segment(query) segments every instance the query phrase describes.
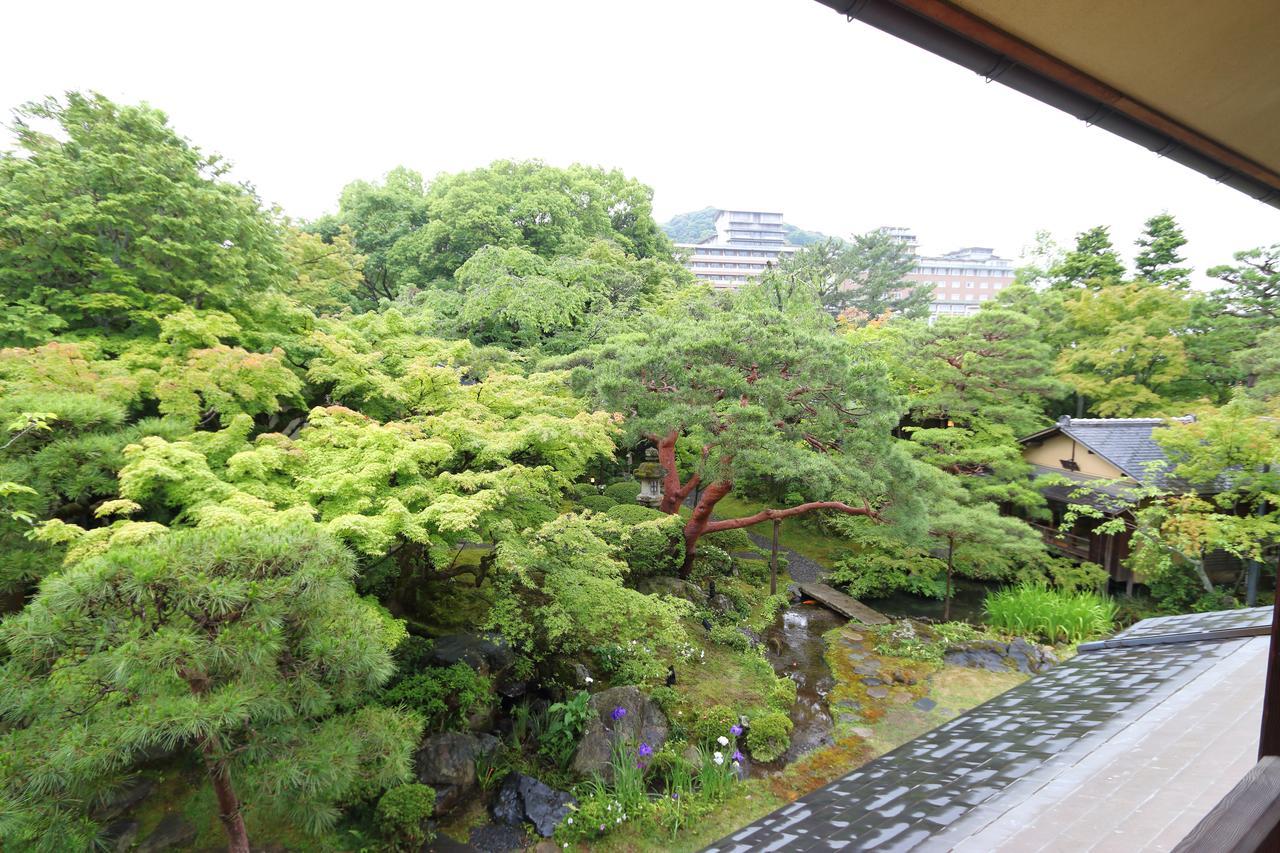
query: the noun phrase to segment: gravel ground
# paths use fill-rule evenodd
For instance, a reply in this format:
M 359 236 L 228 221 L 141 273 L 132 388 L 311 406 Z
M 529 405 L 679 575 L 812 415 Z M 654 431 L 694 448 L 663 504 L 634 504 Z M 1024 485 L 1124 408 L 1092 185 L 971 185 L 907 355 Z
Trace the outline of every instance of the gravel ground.
M 819 580 L 825 575 L 826 571 L 824 567 L 792 549 L 779 545 L 779 553 L 787 559 L 787 569 L 794 580 L 801 583 L 814 582 Z M 772 544 L 771 537 L 754 534 L 749 534 L 753 542 L 767 552 L 771 550 Z

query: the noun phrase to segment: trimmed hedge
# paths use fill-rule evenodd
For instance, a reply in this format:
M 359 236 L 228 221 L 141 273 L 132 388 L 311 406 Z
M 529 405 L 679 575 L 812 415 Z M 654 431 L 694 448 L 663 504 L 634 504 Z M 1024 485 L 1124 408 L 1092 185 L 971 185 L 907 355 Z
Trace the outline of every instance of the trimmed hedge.
M 605 488 L 603 494 L 611 498 L 620 504 L 625 503 L 635 503 L 640 492 L 641 486 L 638 481 L 631 480 L 614 483 Z
M 605 495 L 593 494 L 579 499 L 578 504 L 583 508 L 602 513 L 617 505 L 615 501 Z

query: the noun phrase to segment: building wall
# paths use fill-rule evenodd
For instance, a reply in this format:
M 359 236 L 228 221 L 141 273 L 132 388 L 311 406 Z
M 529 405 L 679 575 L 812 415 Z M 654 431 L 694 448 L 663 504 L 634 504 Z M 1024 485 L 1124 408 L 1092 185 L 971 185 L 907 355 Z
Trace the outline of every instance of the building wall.
M 1064 434 L 1058 433 L 1037 444 L 1024 445 L 1023 455 L 1028 462 L 1052 468 L 1062 469 L 1061 460 L 1073 459 L 1078 464 L 1081 473 L 1108 479 L 1118 479 L 1125 476 L 1118 468 Z
M 677 244 L 677 248 L 687 255 L 686 265 L 697 279 L 706 281 L 718 289 L 736 289 L 762 273 L 781 258 L 797 251 L 799 247 L 786 245 L 782 228 L 783 214 L 774 212 L 733 210 L 720 212 L 716 221 L 716 236 L 701 244 Z

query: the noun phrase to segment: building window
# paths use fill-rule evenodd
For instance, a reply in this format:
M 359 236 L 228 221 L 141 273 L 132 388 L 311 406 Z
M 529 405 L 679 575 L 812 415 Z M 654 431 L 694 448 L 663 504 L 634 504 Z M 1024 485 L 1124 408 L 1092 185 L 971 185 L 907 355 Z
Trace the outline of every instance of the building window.
M 973 288 L 974 286 L 974 282 L 972 281 L 966 281 L 965 283 L 965 287 L 968 288 Z
M 981 289 L 985 289 L 984 290 L 988 288 L 988 282 L 984 281 L 981 281 L 979 285 Z

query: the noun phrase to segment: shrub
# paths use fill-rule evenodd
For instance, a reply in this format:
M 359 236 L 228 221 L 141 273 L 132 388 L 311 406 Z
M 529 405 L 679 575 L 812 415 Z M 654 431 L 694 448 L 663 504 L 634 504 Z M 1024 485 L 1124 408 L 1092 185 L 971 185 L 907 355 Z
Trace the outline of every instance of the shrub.
M 376 807 L 375 819 L 378 831 L 398 850 L 416 850 L 431 836 L 426 823 L 433 813 L 436 797 L 435 789 L 418 782 L 396 786 L 388 790 L 379 800 Z
M 548 710 L 546 726 L 539 743 L 539 753 L 563 769 L 568 765 L 584 728 L 592 712 L 588 706 L 590 695 L 585 691 L 580 691 L 574 698 L 553 704 Z
M 1075 563 L 1074 561 L 1063 558 L 1053 559 L 1050 568 L 1054 586 L 1065 592 L 1076 592 L 1081 591 L 1104 592 L 1109 578 L 1109 573 L 1100 565 L 1090 562 Z
M 713 545 L 731 554 L 742 552 L 760 553 L 761 549 L 756 546 L 745 529 L 740 528 L 728 530 L 718 531 L 707 534 L 701 538 L 700 545 Z
M 597 512 L 604 513 L 612 507 L 616 505 L 616 501 L 603 495 L 596 494 L 579 498 L 578 503 L 581 507 Z
M 752 718 L 747 732 L 747 746 L 752 756 L 757 760 L 763 762 L 772 762 L 784 754 L 790 743 L 790 734 L 793 724 L 788 715 L 780 711 L 769 711 Z
M 696 742 L 700 744 L 705 744 L 714 741 L 721 736 L 731 737 L 730 730 L 732 726 L 738 723 L 738 715 L 729 707 L 725 705 L 714 705 L 701 712 L 692 728 L 692 732 Z
M 678 703 L 680 694 L 675 688 L 664 685 L 653 688 L 650 692 L 650 698 L 663 712 L 669 716 Z
M 683 562 L 684 553 L 683 522 L 679 516 L 658 513 L 657 517 L 630 526 L 623 532 L 622 555 L 633 576 L 640 577 L 677 574 Z
M 513 647 L 537 665 L 556 658 L 573 657 L 590 648 L 609 644 L 631 648 L 637 642 L 628 659 L 633 669 L 641 654 L 646 657 L 645 669 L 657 677 L 666 673 L 666 666 L 657 664 L 663 652 L 688 642 L 682 619 L 693 612 L 691 603 L 678 599 L 641 593 L 623 584 L 628 568 L 617 556 L 618 546 L 600 537 L 594 528 L 619 524 L 605 515 L 589 518 L 567 513 L 537 529 L 505 541 L 498 545 L 493 585 L 494 600 L 485 626 L 501 633 Z
M 479 674 L 465 663 L 459 662 L 445 668 L 433 668 L 409 674 L 384 691 L 381 704 L 392 706 L 401 705 L 418 711 L 426 718 L 429 729 L 438 731 L 463 725 L 470 716 L 485 709 L 493 698 L 491 679 Z
M 861 551 L 848 555 L 836 562 L 827 580 L 857 598 L 881 598 L 889 596 L 898 591 L 905 591 L 927 597 L 942 598 L 945 593 L 944 575 L 945 564 L 921 549 L 887 540 L 865 544 Z
M 649 507 L 634 503 L 619 503 L 608 510 L 606 515 L 619 521 L 625 525 L 632 525 L 663 518 L 679 518 L 679 515 L 670 515 Z
M 427 662 L 434 645 L 431 640 L 415 635 L 408 635 L 393 649 L 393 656 L 399 673 L 408 674 L 427 666 Z
M 710 630 L 710 639 L 716 643 L 740 651 L 744 651 L 751 645 L 748 637 L 735 627 L 728 625 L 717 625 Z
M 868 628 L 875 642 L 874 649 L 877 654 L 938 665 L 942 664 L 946 650 L 954 645 L 982 638 L 982 632 L 967 623 L 953 622 L 924 626 L 908 620 L 896 623 Z
M 635 504 L 640 492 L 641 486 L 639 481 L 623 481 L 611 484 L 604 489 L 603 494 L 619 504 Z
M 570 488 L 571 493 L 577 498 L 582 498 L 594 496 L 598 496 L 600 493 L 596 486 L 590 483 L 574 483 Z
M 797 703 L 797 683 L 789 677 L 780 677 L 776 681 L 770 692 L 768 699 L 769 705 L 777 711 L 787 712 Z
M 1109 633 L 1113 627 L 1118 608 L 1113 600 L 1095 593 L 1085 592 L 1070 593 L 1051 589 L 1042 585 L 1024 584 L 989 594 L 985 603 L 988 621 L 993 627 L 1010 633 L 1030 635 L 1050 643 L 1077 642 Z
M 722 549 L 715 546 L 699 543 L 692 572 L 693 579 L 700 580 L 712 577 L 729 575 L 732 569 L 732 559 L 729 554 Z

